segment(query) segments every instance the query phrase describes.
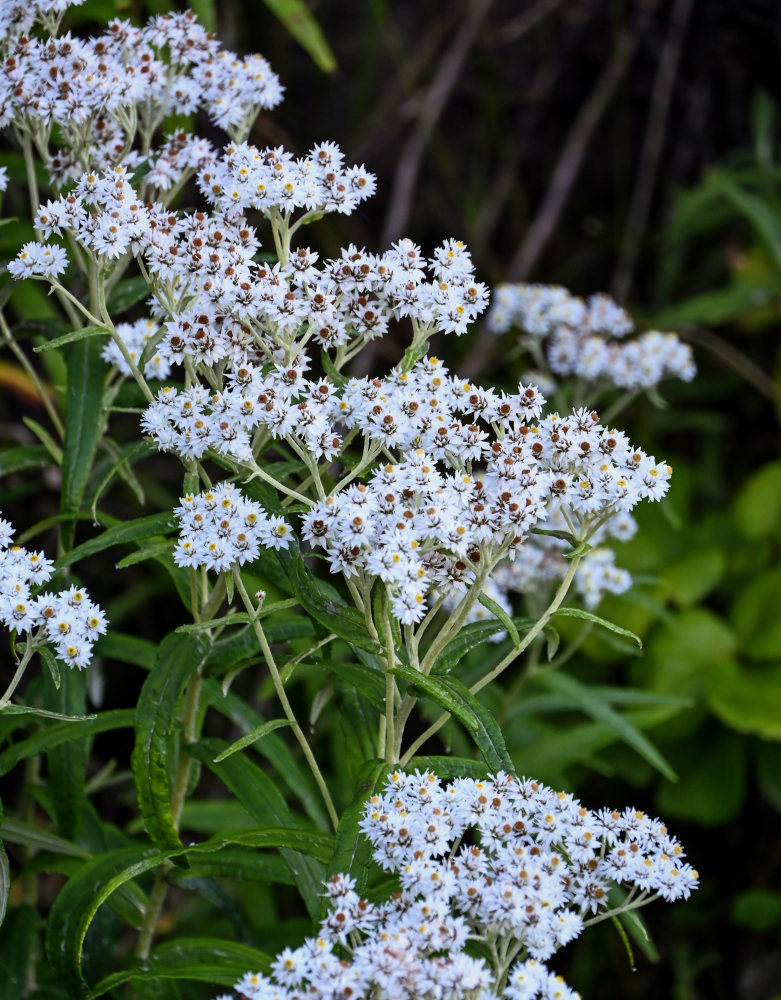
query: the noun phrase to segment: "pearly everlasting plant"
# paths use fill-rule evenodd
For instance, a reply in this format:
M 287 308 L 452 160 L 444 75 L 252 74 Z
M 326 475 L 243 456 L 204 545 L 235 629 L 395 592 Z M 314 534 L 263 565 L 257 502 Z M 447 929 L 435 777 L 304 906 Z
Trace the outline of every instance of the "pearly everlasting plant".
M 23 154 L 35 230 L 6 268 L 14 281 L 42 281 L 68 328 L 36 349 L 65 351 L 68 382 L 64 416 L 4 316 L 0 328 L 5 343 L 39 395 L 53 428 L 37 434 L 63 476 L 60 514 L 31 530 L 58 529 L 58 570 L 122 544 L 137 547 L 115 564 L 150 576 L 159 565 L 172 583 L 159 601 L 154 590 L 116 601 L 121 615 L 137 600 L 172 629 L 158 642 L 106 629 L 106 614 L 75 584 L 54 595 L 41 590 L 56 567 L 41 554 L 11 545 L 11 526 L 0 521 L 0 618 L 27 643 L 0 710 L 51 716 L 35 681 L 12 703 L 32 650 L 49 648 L 69 666 L 86 667 L 96 647 L 92 697 L 99 701 L 102 656 L 147 670 L 131 710 L 57 718 L 81 729 L 29 735 L 19 759 L 128 723 L 136 735 L 130 766 L 140 821 L 106 834 L 87 801 L 84 775 L 52 810 L 61 830 L 89 829 L 78 868 L 53 905 L 48 940 L 51 965 L 77 996 L 87 990 L 81 954 L 88 925 L 108 897 L 135 928 L 135 963 L 90 984 L 97 995 L 176 963 L 155 941 L 172 886 L 237 871 L 296 886 L 318 935 L 241 978 L 235 988 L 247 998 L 337 997 L 566 998 L 578 996 L 544 964 L 591 923 L 634 910 L 654 898 L 686 898 L 698 879 L 661 823 L 635 811 L 591 813 L 570 795 L 518 777 L 498 721 L 478 694 L 512 668 L 520 681 L 556 666 L 554 617 L 567 614 L 634 638 L 593 613 L 605 593 L 623 593 L 632 583 L 610 546 L 637 531 L 633 508 L 665 498 L 673 472 L 562 380 L 648 389 L 664 375 L 693 376 L 692 358 L 672 334 L 626 339 L 632 321 L 605 295 L 582 302 L 559 289 L 501 287 L 487 321 L 494 331 L 522 325 L 546 374 L 495 387 L 464 377 L 428 349 L 483 322 L 490 297 L 464 242 L 453 237 L 426 251 L 407 237 L 384 249 L 350 244 L 328 257 L 306 233 L 323 215 L 348 216 L 375 192 L 376 177 L 326 139 L 302 155 L 252 142 L 255 118 L 281 100 L 282 85 L 265 59 L 226 52 L 190 13 L 157 15 L 142 27 L 117 19 L 92 39 L 62 30 L 67 4 L 0 4 L 0 119 Z M 418 756 L 454 721 L 494 776 L 442 784 Z M 215 815 L 200 786 L 202 764 L 220 778 L 242 815 L 209 838 Z M 380 337 L 396 362 L 362 376 L 353 359 Z M 173 115 L 189 115 L 227 133 L 222 143 L 169 127 Z M 135 504 L 133 517 L 103 512 L 119 476 Z M 367 845 L 397 891 L 365 894 L 371 867 Z M 666 766 L 644 735 L 626 723 L 620 732 L 655 766 Z M 166 473 L 138 477 L 136 465 L 151 456 Z M 448 773 L 470 775 L 482 765 L 461 757 Z M 230 975 L 215 961 L 208 982 L 230 985 Z M 250 756 L 262 754 L 285 795 Z M 226 744 L 226 721 L 243 735 Z M 328 913 L 320 915 L 322 884 L 327 884 Z M 60 700 L 88 699 L 64 686 Z

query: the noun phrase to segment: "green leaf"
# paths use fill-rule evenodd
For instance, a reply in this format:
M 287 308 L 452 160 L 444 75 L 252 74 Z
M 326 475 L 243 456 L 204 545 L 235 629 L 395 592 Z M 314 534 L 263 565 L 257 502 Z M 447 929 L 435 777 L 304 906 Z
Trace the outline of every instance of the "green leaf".
M 43 446 L 51 458 L 57 466 L 61 466 L 63 461 L 63 450 L 48 431 L 38 422 L 29 417 L 23 417 L 23 422 L 36 436 L 41 441 Z
M 738 495 L 734 507 L 734 521 L 742 535 L 749 540 L 756 540 L 776 534 L 781 526 L 781 461 L 777 460 L 765 465 L 748 479 Z
M 448 712 L 462 724 L 481 752 L 489 769 L 493 771 L 502 770 L 515 774 L 515 768 L 506 748 L 500 728 L 494 717 L 476 698 L 459 679 L 451 677 L 428 677 L 412 668 L 400 665 L 390 671 L 396 675 L 402 677 L 413 687 L 418 689 Z
M 331 825 L 320 795 L 309 770 L 301 765 L 284 740 L 277 733 L 268 733 L 262 741 L 253 745 L 253 750 L 266 759 L 276 771 L 280 780 L 300 802 L 307 814 L 320 829 L 330 830 Z M 219 683 L 213 678 L 207 678 L 204 682 L 203 691 L 208 703 L 228 718 L 242 731 L 248 732 L 265 721 L 243 698 L 229 691 L 224 694 Z
M 46 751 L 65 742 L 83 739 L 94 734 L 133 726 L 135 715 L 135 709 L 118 709 L 109 711 L 78 721 L 70 721 L 40 730 L 31 736 L 12 745 L 0 754 L 0 776 L 5 775 L 22 760 Z
M 111 974 L 100 981 L 85 1000 L 95 1000 L 125 983 L 172 979 L 177 980 L 194 980 L 230 988 L 247 971 L 268 971 L 271 963 L 271 957 L 253 947 L 240 943 L 215 939 L 189 937 L 182 940 L 166 942 L 153 950 L 147 962 L 142 966 Z
M 74 514 L 78 512 L 85 489 L 102 429 L 102 399 L 105 365 L 100 356 L 100 343 L 94 337 L 78 341 L 71 347 L 68 359 L 68 380 L 66 397 L 65 426 L 62 466 L 62 488 L 60 509 L 63 514 Z M 70 537 L 63 542 L 66 550 L 72 546 L 72 527 Z
M 375 708 L 382 712 L 385 707 L 385 678 L 381 670 L 374 668 L 364 661 L 358 662 L 333 660 L 324 658 L 314 661 L 315 665 L 324 669 L 340 677 L 361 692 Z M 372 654 L 365 654 L 370 660 Z
M 108 299 L 107 308 L 109 315 L 114 316 L 128 309 L 147 297 L 149 293 L 149 287 L 145 278 L 141 276 L 134 276 L 120 281 L 113 289 Z
M 751 667 L 742 667 L 732 661 L 724 660 L 712 665 L 705 678 L 708 704 L 713 712 L 727 725 L 740 733 L 752 733 L 765 739 L 781 740 L 781 663 L 756 665 Z
M 228 848 L 207 856 L 189 856 L 189 869 L 173 869 L 169 876 L 173 880 L 181 884 L 189 879 L 214 878 L 229 878 L 244 881 L 267 882 L 294 885 L 295 883 L 288 867 L 282 858 L 275 854 L 262 853 L 254 848 Z
M 240 612 L 226 615 L 221 618 L 213 619 L 203 622 L 183 625 L 178 627 L 175 632 L 179 634 L 197 634 L 218 627 L 236 624 L 248 624 L 253 620 L 247 612 Z
M 507 628 L 499 621 L 489 621 L 475 622 L 461 628 L 456 636 L 450 640 L 437 658 L 431 673 L 437 675 L 448 674 L 470 650 L 487 642 L 493 636 Z M 527 630 L 536 624 L 536 620 L 527 618 L 514 618 L 513 623 L 517 629 Z
M 270 720 L 258 726 L 249 733 L 233 743 L 226 749 L 219 754 L 214 760 L 215 763 L 220 763 L 228 757 L 250 745 L 257 743 L 267 734 L 279 728 L 291 725 L 290 721 L 286 719 L 278 719 L 274 720 Z
M 112 890 L 106 891 L 106 885 L 112 885 L 117 873 L 127 870 L 128 866 L 139 863 L 149 852 L 149 848 L 135 845 L 107 852 L 87 861 L 75 876 L 69 879 L 55 900 L 47 918 L 46 947 L 48 960 L 57 979 L 68 987 L 70 995 L 76 997 L 84 995 L 86 988 L 80 966 L 83 941 L 94 914 Z
M 356 609 L 336 601 L 320 582 L 307 568 L 299 552 L 282 549 L 279 554 L 282 565 L 287 569 L 292 587 L 301 605 L 308 614 L 331 632 L 362 649 L 375 653 L 380 649 L 379 643 L 370 636 L 363 617 Z
M 740 815 L 747 794 L 746 739 L 713 725 L 708 732 L 699 734 L 699 738 L 677 742 L 670 752 L 681 779 L 676 783 L 661 783 L 657 789 L 656 806 L 660 815 L 699 823 L 705 826 L 717 827 Z
M 75 342 L 100 335 L 109 336 L 109 330 L 105 327 L 90 325 L 75 331 L 72 331 L 57 338 L 35 347 L 34 351 L 39 353 L 53 350 L 72 342 Z
M 155 663 L 142 688 L 137 705 L 136 726 L 136 740 L 131 760 L 140 810 L 151 839 L 162 849 L 180 847 L 180 841 L 171 810 L 171 790 L 170 775 L 173 764 L 171 755 L 178 718 L 177 710 L 188 682 L 205 660 L 208 650 L 208 642 L 200 635 L 183 635 L 170 634 L 161 643 Z
M 0 477 L 11 473 L 48 465 L 51 460 L 51 454 L 49 449 L 42 445 L 33 445 L 8 448 L 0 452 Z
M 588 687 L 567 674 L 551 671 L 536 675 L 535 681 L 547 689 L 570 698 L 573 705 L 594 719 L 601 722 L 669 780 L 673 781 L 677 780 L 677 776 L 666 760 L 642 732 L 623 715 L 615 711 L 605 699 Z
M 564 730 L 560 725 L 547 728 L 544 734 L 534 743 L 517 752 L 519 770 L 527 774 L 533 774 L 552 784 L 561 783 L 563 770 L 574 764 L 581 764 L 596 752 L 614 744 L 620 737 L 602 721 L 570 726 Z M 626 713 L 625 718 L 639 729 L 650 728 L 665 722 L 680 709 L 663 705 L 633 710 Z
M 590 612 L 576 608 L 565 607 L 557 610 L 555 614 L 561 616 L 578 618 L 601 626 L 616 634 L 626 637 L 637 643 L 638 647 L 642 649 L 642 640 L 636 634 Z
M 408 770 L 416 769 L 434 772 L 440 779 L 450 779 L 460 777 L 468 777 L 483 780 L 486 776 L 486 768 L 484 763 L 466 758 L 446 756 L 416 756 L 410 760 L 407 766 Z
M 38 716 L 43 718 L 73 723 L 87 721 L 95 718 L 95 714 L 77 715 L 70 715 L 37 708 L 32 706 L 10 704 L 3 707 L 0 714 L 7 715 L 27 715 Z
M 495 601 L 482 591 L 478 598 L 479 603 L 492 613 L 494 617 L 500 621 L 508 633 L 513 643 L 513 646 L 517 648 L 520 644 L 521 640 L 517 629 L 510 615 Z
M 301 820 L 292 812 L 272 780 L 245 755 L 238 754 L 227 758 L 218 764 L 214 761 L 226 747 L 222 741 L 211 739 L 202 739 L 199 743 L 188 747 L 187 751 L 216 774 L 259 824 L 266 825 L 270 822 L 294 831 L 302 828 Z M 294 850 L 283 848 L 281 853 L 291 871 L 311 918 L 316 921 L 319 916 L 322 887 L 325 875 L 325 868 L 321 863 Z
M 118 523 L 108 528 L 98 536 L 79 545 L 56 562 L 59 569 L 115 545 L 146 540 L 154 535 L 166 534 L 176 527 L 175 517 L 170 513 L 161 513 L 138 518 L 131 521 Z
M 314 17 L 302 0 L 262 0 L 265 4 L 306 51 L 315 63 L 323 72 L 330 73 L 336 69 L 337 63 L 332 51 L 322 31 Z
M 90 852 L 75 843 L 57 836 L 49 831 L 12 818 L 5 817 L 0 825 L 0 836 L 6 842 L 18 844 L 36 849 L 78 858 L 90 858 Z
M 360 833 L 359 825 L 363 817 L 365 803 L 388 774 L 390 769 L 386 761 L 374 759 L 366 762 L 360 772 L 353 799 L 343 813 L 336 833 L 334 851 L 328 867 L 328 878 L 339 873 L 348 874 L 356 879 L 356 892 L 363 894 L 367 882 L 372 850 L 371 845 L 367 838 Z M 321 912 L 321 918 L 325 915 L 327 907 L 324 897 Z
M 346 386 L 349 380 L 347 376 L 337 370 L 334 365 L 332 360 L 325 350 L 321 350 L 321 363 L 323 370 L 326 375 L 335 386 L 342 389 Z
M 87 746 L 82 742 L 65 742 L 51 746 L 46 752 L 49 782 L 59 834 L 69 839 L 77 839 L 85 796 L 85 777 L 87 758 Z M 46 710 L 71 715 L 84 712 L 86 705 L 88 676 L 86 671 L 68 669 L 61 672 L 61 683 L 57 686 L 47 671 L 42 674 L 42 689 Z
M 0 839 L 0 927 L 4 923 L 8 899 L 10 891 L 10 872 L 7 854 L 6 854 L 3 843 Z M 0 801 L 0 828 L 2 823 L 3 813 L 2 803 Z
M 157 645 L 148 639 L 120 632 L 110 629 L 106 634 L 100 637 L 94 648 L 95 654 L 104 658 L 138 666 L 146 670 L 151 670 L 157 654 Z

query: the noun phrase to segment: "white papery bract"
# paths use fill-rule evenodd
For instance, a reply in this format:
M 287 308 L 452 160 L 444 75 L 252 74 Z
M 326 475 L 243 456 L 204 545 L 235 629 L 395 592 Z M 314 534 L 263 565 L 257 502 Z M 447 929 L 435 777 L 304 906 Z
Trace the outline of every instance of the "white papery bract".
M 95 641 L 106 632 L 107 624 L 105 613 L 90 598 L 85 589 L 74 586 L 55 594 L 41 592 L 41 588 L 50 580 L 54 572 L 54 563 L 41 552 L 32 551 L 12 543 L 13 529 L 8 521 L 0 518 L 0 618 L 7 627 L 20 635 L 25 634 L 36 642 L 52 642 L 56 656 L 69 666 L 82 668 L 88 665 Z
M 462 778 L 443 785 L 433 772 L 391 773 L 382 792 L 368 799 L 359 828 L 372 845 L 375 862 L 398 877 L 401 890 L 384 903 L 373 904 L 361 899 L 350 876 L 334 875 L 328 884 L 329 910 L 316 936 L 297 949 L 286 949 L 272 962 L 271 976 L 249 972 L 234 987 L 250 1000 L 289 1000 L 301 996 L 331 1000 L 349 995 L 354 1000 L 379 996 L 395 1000 L 579 1000 L 579 995 L 544 964 L 554 953 L 580 935 L 590 917 L 609 912 L 608 889 L 617 882 L 629 891 L 624 905 L 647 902 L 653 898 L 686 899 L 698 883 L 698 875 L 684 860 L 683 848 L 660 821 L 634 809 L 590 811 L 571 795 L 502 772 L 481 780 Z M 471 937 L 494 944 L 492 955 L 515 954 L 517 959 L 507 970 L 467 955 L 464 949 Z
M 174 512 L 181 525 L 180 538 L 174 550 L 174 560 L 179 566 L 205 567 L 219 572 L 229 570 L 233 565 L 255 561 L 261 547 L 279 549 L 288 547 L 292 538 L 289 527 L 283 518 L 267 516 L 259 504 L 243 496 L 239 490 L 230 483 L 222 483 L 207 491 L 183 497 Z
M 555 377 L 576 376 L 590 382 L 600 381 L 627 389 L 651 389 L 668 376 L 690 382 L 696 373 L 692 351 L 676 334 L 649 331 L 633 339 L 625 339 L 635 327 L 627 312 L 606 295 L 598 293 L 585 300 L 572 296 L 564 287 L 533 284 L 502 284 L 495 289 L 494 303 L 488 317 L 489 329 L 498 334 L 516 328 L 545 343 L 548 363 Z

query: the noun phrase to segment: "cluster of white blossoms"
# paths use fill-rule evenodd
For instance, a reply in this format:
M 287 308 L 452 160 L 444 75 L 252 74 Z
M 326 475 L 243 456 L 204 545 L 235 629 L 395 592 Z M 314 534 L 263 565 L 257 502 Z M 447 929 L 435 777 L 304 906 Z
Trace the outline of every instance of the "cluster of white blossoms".
M 60 16 L 67 8 L 80 6 L 85 0 L 44 0 L 40 2 L 33 0 L 0 0 L 0 45 L 9 38 L 28 33 L 36 23 L 48 18 Z
M 149 356 L 144 358 L 145 347 L 159 334 L 159 324 L 150 319 L 141 319 L 131 323 L 121 323 L 116 325 L 116 331 L 133 363 L 149 378 L 160 380 L 167 378 L 171 372 L 170 363 L 156 350 Z M 105 360 L 112 364 L 124 375 L 131 375 L 131 368 L 116 342 L 112 339 L 104 346 L 101 355 Z
M 251 562 L 256 559 L 261 548 L 281 549 L 289 547 L 291 536 L 290 527 L 283 518 L 267 516 L 259 504 L 245 497 L 230 483 L 222 483 L 208 491 L 183 497 L 174 512 L 181 525 L 180 538 L 174 550 L 174 559 L 177 565 L 195 567 L 202 566 L 219 572 L 229 570 L 233 565 Z
M 258 54 L 241 58 L 226 50 L 197 21 L 193 12 L 157 15 L 141 28 L 119 19 L 110 22 L 105 32 L 85 40 L 69 34 L 39 39 L 29 33 L 30 21 L 50 12 L 51 5 L 28 5 L 30 10 L 19 16 L 17 3 L 8 5 L 0 25 L 4 62 L 0 85 L 0 127 L 12 123 L 40 138 L 56 126 L 67 144 L 51 156 L 47 165 L 53 180 L 60 185 L 78 179 L 86 165 L 122 163 L 128 168 L 150 160 L 148 143 L 152 131 L 172 114 L 189 114 L 202 108 L 218 127 L 243 133 L 261 108 L 272 108 L 281 101 L 282 87 L 266 60 Z M 146 139 L 145 148 L 131 150 L 136 128 Z
M 549 368 L 557 376 L 576 376 L 590 382 L 601 381 L 627 389 L 651 389 L 667 376 L 689 381 L 697 374 L 692 351 L 676 334 L 649 331 L 631 340 L 623 340 L 635 327 L 628 313 L 605 294 L 596 294 L 585 300 L 574 296 L 564 287 L 533 284 L 502 284 L 495 289 L 493 305 L 488 317 L 489 328 L 497 335 L 518 327 L 535 340 L 544 341 Z
M 538 419 L 543 399 L 534 388 L 521 385 L 517 394 L 498 394 L 449 377 L 442 363 L 427 357 L 406 374 L 385 380 L 355 380 L 346 387 L 340 406 L 347 402 L 350 426 L 358 426 L 367 438 L 396 460 L 379 466 L 366 482 L 348 486 L 318 502 L 303 519 L 302 535 L 312 545 L 325 547 L 332 571 L 378 577 L 389 588 L 394 614 L 406 625 L 421 620 L 427 609 L 427 595 L 460 600 L 485 560 L 523 549 L 517 563 L 523 573 L 529 531 L 542 522 L 577 538 L 591 535 L 615 515 L 628 511 L 641 499 L 660 499 L 667 491 L 671 468 L 630 445 L 624 434 L 603 427 L 593 412 L 580 409 L 564 418 L 555 413 Z M 466 413 L 475 423 L 459 419 Z M 357 383 L 358 391 L 348 392 Z
M 610 913 L 609 891 L 616 883 L 628 891 L 621 908 L 634 908 L 655 899 L 684 900 L 698 884 L 698 875 L 684 860 L 683 848 L 660 821 L 634 809 L 589 811 L 571 795 L 501 772 L 484 780 L 458 779 L 444 786 L 433 773 L 390 774 L 382 793 L 370 796 L 360 827 L 372 845 L 375 862 L 399 878 L 400 890 L 384 903 L 370 903 L 360 897 L 350 876 L 334 875 L 327 886 L 330 907 L 316 937 L 275 957 L 270 976 L 249 972 L 234 987 L 249 1000 L 291 1000 L 302 995 L 318 1000 L 382 996 L 390 1000 L 573 1000 L 579 996 L 543 964 L 562 947 L 579 936 L 589 921 Z M 465 947 L 471 939 L 490 945 L 494 961 L 468 956 Z
M 13 528 L 7 520 L 0 518 L 0 618 L 8 628 L 19 634 L 30 633 L 33 643 L 48 641 L 53 644 L 56 656 L 69 666 L 83 668 L 90 662 L 93 645 L 100 635 L 106 632 L 107 622 L 105 614 L 98 605 L 92 602 L 84 589 L 74 586 L 55 594 L 39 592 L 41 588 L 54 574 L 54 563 L 40 551 L 32 551 L 13 543 Z

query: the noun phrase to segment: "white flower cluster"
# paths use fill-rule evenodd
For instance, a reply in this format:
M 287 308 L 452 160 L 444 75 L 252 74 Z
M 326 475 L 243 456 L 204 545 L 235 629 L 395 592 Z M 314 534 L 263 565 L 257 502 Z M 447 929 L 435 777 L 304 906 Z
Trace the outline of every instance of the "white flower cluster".
M 8 263 L 7 270 L 15 279 L 19 280 L 29 277 L 38 276 L 46 278 L 55 278 L 65 271 L 68 263 L 67 254 L 63 248 L 55 244 L 44 244 L 32 241 L 25 244 L 15 259 Z
M 111 20 L 105 32 L 88 40 L 66 35 L 39 40 L 21 29 L 30 18 L 26 13 L 20 20 L 11 9 L 7 26 L 19 32 L 4 39 L 4 71 L 0 79 L 0 128 L 12 122 L 36 132 L 57 125 L 70 143 L 53 157 L 49 165 L 54 180 L 60 184 L 77 178 L 87 164 L 123 162 L 131 167 L 143 159 L 142 153 L 126 150 L 133 138 L 130 128 L 152 129 L 172 114 L 189 114 L 202 107 L 216 125 L 227 130 L 253 121 L 260 108 L 272 108 L 281 100 L 282 86 L 266 60 L 257 55 L 241 58 L 226 50 L 197 21 L 193 12 L 159 15 L 140 28 L 122 20 Z
M 157 351 L 142 364 L 142 358 L 147 345 L 159 332 L 159 324 L 150 319 L 141 319 L 131 323 L 121 323 L 116 325 L 116 331 L 131 359 L 145 374 L 147 378 L 161 380 L 170 376 L 171 368 L 167 360 Z M 131 369 L 116 342 L 112 340 L 104 346 L 101 355 L 106 361 L 114 365 L 123 375 L 131 375 Z
M 334 875 L 327 887 L 331 906 L 317 936 L 296 949 L 284 949 L 272 963 L 272 977 L 253 972 L 242 977 L 234 988 L 250 1000 L 289 1000 L 302 995 L 318 1000 L 382 996 L 388 1000 L 577 1000 L 578 995 L 543 964 L 559 949 L 580 935 L 590 916 L 609 912 L 608 891 L 615 882 L 629 890 L 624 906 L 641 905 L 655 898 L 686 899 L 698 883 L 697 873 L 685 861 L 682 847 L 661 822 L 633 809 L 589 811 L 569 794 L 501 772 L 484 780 L 458 779 L 444 786 L 432 772 L 392 773 L 382 793 L 369 798 L 360 828 L 373 847 L 375 861 L 398 877 L 401 890 L 384 903 L 373 904 L 361 899 L 348 875 Z M 464 947 L 471 938 L 491 944 L 496 966 L 466 954 Z
M 219 572 L 229 570 L 233 564 L 251 562 L 257 557 L 261 547 L 279 549 L 289 547 L 291 535 L 289 526 L 283 518 L 267 516 L 258 503 L 246 498 L 230 483 L 221 483 L 211 490 L 181 498 L 180 504 L 174 511 L 181 525 L 181 534 L 174 551 L 174 560 L 178 566 L 205 567 Z
M 7 520 L 0 518 L 0 618 L 6 626 L 19 634 L 36 632 L 31 639 L 52 642 L 57 656 L 69 666 L 83 668 L 90 662 L 94 642 L 106 631 L 107 621 L 104 613 L 97 604 L 93 603 L 84 589 L 74 586 L 55 594 L 35 593 L 53 576 L 54 563 L 43 554 L 11 543 L 13 538 L 13 528 Z
M 389 589 L 394 613 L 404 624 L 419 621 L 425 613 L 427 593 L 460 599 L 482 561 L 501 550 L 516 551 L 537 522 L 561 517 L 563 528 L 588 533 L 617 513 L 631 509 L 641 499 L 660 499 L 667 491 L 671 468 L 631 446 L 624 434 L 601 427 L 597 415 L 583 409 L 563 418 L 554 413 L 536 421 L 543 399 L 533 388 L 520 385 L 518 395 L 500 395 L 448 376 L 442 363 L 427 357 L 407 374 L 383 380 L 355 380 L 348 385 L 340 403 L 350 415 L 344 419 L 386 450 L 397 448 L 399 460 L 379 467 L 365 483 L 349 486 L 317 503 L 303 519 L 303 538 L 326 549 L 332 571 L 379 577 Z M 474 424 L 459 419 L 469 413 Z
M 627 389 L 650 389 L 667 376 L 689 381 L 697 374 L 690 346 L 681 342 L 677 334 L 649 331 L 632 340 L 620 341 L 635 328 L 630 316 L 607 295 L 597 294 L 584 301 L 560 286 L 505 284 L 496 287 L 493 305 L 488 317 L 489 328 L 498 335 L 512 328 L 520 328 L 533 338 L 546 341 L 547 363 L 556 376 L 575 375 L 590 382 L 599 380 Z
M 61 15 L 67 8 L 80 6 L 85 0 L 44 0 L 44 2 L 35 2 L 35 0 L 0 0 L 0 43 L 10 36 L 16 36 L 28 33 L 35 23 L 53 15 Z

